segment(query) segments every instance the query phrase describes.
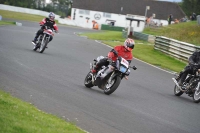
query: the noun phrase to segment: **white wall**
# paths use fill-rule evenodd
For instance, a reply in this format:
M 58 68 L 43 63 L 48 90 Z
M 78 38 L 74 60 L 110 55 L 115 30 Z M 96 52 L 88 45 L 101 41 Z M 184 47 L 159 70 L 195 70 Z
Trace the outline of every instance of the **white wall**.
M 130 25 L 130 21 L 126 20 L 126 16 L 125 15 L 117 14 L 111 14 L 111 18 L 109 18 L 103 17 L 103 12 L 94 11 L 90 11 L 90 14 L 89 15 L 83 14 L 79 14 L 79 10 L 81 9 L 76 9 L 72 8 L 71 17 L 72 20 L 74 17 L 74 12 L 75 14 L 75 21 L 77 24 L 78 25 L 82 27 L 92 28 L 92 22 L 93 20 L 97 22 L 99 25 L 104 24 L 108 24 L 108 21 L 106 21 L 107 19 L 111 20 L 115 20 L 116 22 L 115 21 L 115 26 L 124 27 L 128 27 Z M 141 21 L 139 27 L 137 26 L 137 22 L 135 21 L 132 22 L 132 26 L 134 30 L 135 31 L 139 32 L 143 31 L 145 24 L 145 23 Z M 144 16 L 137 16 L 135 15 L 134 19 L 146 20 Z M 98 20 L 96 20 L 94 16 L 96 15 L 94 14 L 100 14 L 101 18 Z M 90 18 L 88 22 L 86 18 Z
M 103 17 L 103 12 L 91 11 L 90 10 L 90 15 L 85 15 L 79 14 L 79 9 L 76 9 L 76 15 L 75 20 L 73 20 L 74 14 L 74 8 L 72 8 L 71 16 L 71 20 L 69 19 L 63 19 L 58 15 L 57 14 L 55 19 L 61 24 L 65 24 L 75 26 L 79 26 L 85 28 L 90 28 L 90 30 L 93 26 L 92 20 L 94 20 L 98 22 L 100 27 L 101 24 L 107 24 L 106 19 L 116 20 L 115 25 L 116 26 L 124 27 L 128 27 L 130 22 L 126 20 L 126 16 L 124 15 L 117 14 L 113 14 L 112 13 L 111 18 L 107 18 Z M 42 11 L 33 9 L 18 7 L 6 5 L 0 4 L 0 9 L 2 10 L 6 10 L 18 12 L 32 14 L 36 15 L 40 15 L 46 17 L 49 15 L 49 12 Z M 134 31 L 141 32 L 144 28 L 144 22 L 140 22 L 140 26 L 138 28 L 137 23 L 138 22 L 133 21 L 132 24 Z M 101 19 L 99 20 L 95 20 L 94 16 L 97 12 L 98 13 L 101 15 Z M 167 21 L 163 20 L 161 20 L 153 19 L 156 21 L 162 21 L 163 25 L 167 25 L 168 24 Z M 144 19 L 144 16 L 136 16 L 133 18 L 138 19 Z M 86 17 L 90 18 L 88 22 L 86 21 Z M 80 17 L 81 16 L 83 17 Z
M 38 15 L 46 17 L 48 17 L 49 13 L 50 12 L 47 12 L 39 10 L 32 9 L 19 7 L 12 6 L 0 4 L 0 9 L 2 10 L 6 10 L 11 11 L 24 13 Z M 55 19 L 61 24 L 66 24 L 70 25 L 77 26 L 75 22 L 71 20 L 67 19 L 63 19 L 59 17 L 61 16 L 57 15 L 56 14 Z

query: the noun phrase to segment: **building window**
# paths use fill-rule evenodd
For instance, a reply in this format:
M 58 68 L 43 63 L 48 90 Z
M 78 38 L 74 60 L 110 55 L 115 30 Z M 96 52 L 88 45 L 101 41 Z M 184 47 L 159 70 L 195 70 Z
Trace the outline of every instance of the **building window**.
M 79 14 L 84 14 L 84 10 L 79 10 Z
M 88 15 L 90 15 L 90 11 L 86 10 L 85 9 L 85 14 Z
M 88 10 L 79 10 L 79 14 L 90 15 L 90 11 Z
M 103 17 L 107 18 L 111 18 L 111 14 L 109 13 L 103 13 Z

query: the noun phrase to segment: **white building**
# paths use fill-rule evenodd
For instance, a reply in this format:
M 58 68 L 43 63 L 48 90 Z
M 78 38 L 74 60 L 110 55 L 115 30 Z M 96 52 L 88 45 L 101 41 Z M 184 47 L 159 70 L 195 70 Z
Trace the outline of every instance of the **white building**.
M 140 32 L 144 29 L 146 17 L 151 17 L 154 13 L 155 17 L 153 21 L 158 24 L 166 25 L 168 24 L 167 19 L 169 14 L 173 14 L 174 18 L 175 20 L 175 18 L 179 19 L 185 16 L 185 14 L 178 5 L 177 3 L 148 0 L 108 0 L 91 0 L 74 0 L 73 3 L 71 15 L 71 19 L 75 21 L 78 25 L 82 25 L 80 26 L 85 27 L 92 28 L 93 24 L 92 21 L 96 21 L 99 25 L 104 24 L 109 24 L 110 22 L 114 22 L 114 26 L 125 27 L 131 26 L 134 30 Z M 132 14 L 131 16 L 133 19 L 132 24 L 130 24 L 130 21 L 126 19 L 127 14 Z M 150 7 L 147 11 L 147 6 Z

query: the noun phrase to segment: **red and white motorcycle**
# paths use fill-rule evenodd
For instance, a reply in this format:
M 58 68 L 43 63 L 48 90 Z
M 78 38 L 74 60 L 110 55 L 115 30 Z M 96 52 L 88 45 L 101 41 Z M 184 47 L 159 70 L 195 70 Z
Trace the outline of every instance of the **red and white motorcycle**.
M 36 44 L 33 49 L 35 52 L 38 48 L 39 50 L 39 52 L 42 53 L 44 52 L 45 48 L 47 48 L 47 44 L 49 43 L 50 38 L 54 36 L 53 30 L 50 28 L 46 26 L 45 27 L 44 31 L 43 29 L 43 34 L 39 35 L 38 40 L 37 38 Z
M 106 66 L 102 66 L 99 71 L 95 74 L 94 74 L 90 71 L 93 70 L 98 62 L 105 57 L 101 56 L 100 56 L 96 59 L 94 59 L 94 63 L 91 63 L 90 66 L 90 70 L 86 77 L 85 76 L 84 85 L 89 88 L 90 88 L 94 86 L 98 86 L 98 88 L 102 89 L 106 95 L 110 95 L 111 94 L 117 89 L 120 84 L 120 83 L 123 78 L 127 78 L 127 74 L 128 76 L 130 73 L 130 69 L 128 68 L 131 68 L 135 70 L 138 69 L 134 66 L 130 66 L 128 61 L 121 57 L 118 57 L 116 62 L 113 64 Z

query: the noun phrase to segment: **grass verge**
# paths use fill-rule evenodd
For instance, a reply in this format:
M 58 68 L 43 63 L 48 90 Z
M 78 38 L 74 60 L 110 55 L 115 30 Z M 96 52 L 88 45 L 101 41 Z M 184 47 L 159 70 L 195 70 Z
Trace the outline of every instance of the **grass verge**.
M 68 123 L 64 120 L 50 114 L 48 114 L 37 109 L 36 107 L 11 96 L 7 93 L 4 92 L 0 90 L 0 133 L 85 133 L 85 132 L 75 126 L 74 124 Z
M 0 21 L 0 26 L 7 25 L 15 25 L 15 22 L 2 21 Z
M 197 21 L 191 21 L 189 22 L 185 22 L 177 24 L 173 24 L 168 26 L 165 26 L 157 28 L 150 28 L 152 27 L 146 28 L 144 29 L 143 33 L 159 36 L 163 36 L 185 42 L 190 43 L 194 45 L 200 46 L 200 25 L 197 24 Z
M 21 20 L 32 21 L 39 22 L 45 18 L 44 16 L 30 14 L 17 12 L 10 11 L 4 10 L 0 10 L 0 16 L 1 14 L 2 18 L 5 18 L 15 20 Z M 56 22 L 57 23 L 58 23 L 57 19 Z
M 159 51 L 154 49 L 154 45 L 148 42 L 134 39 L 136 44 L 135 47 L 132 53 L 133 53 L 133 56 L 148 63 L 156 66 L 166 70 L 171 71 L 179 72 L 185 67 L 186 63 L 175 59 Z M 123 44 L 124 40 L 126 40 L 122 37 L 122 33 L 121 32 L 111 31 L 104 31 L 106 32 L 96 33 L 84 33 L 78 34 L 82 36 L 87 36 L 89 39 L 93 39 L 100 40 L 104 43 L 110 46 L 114 47 L 114 46 Z

